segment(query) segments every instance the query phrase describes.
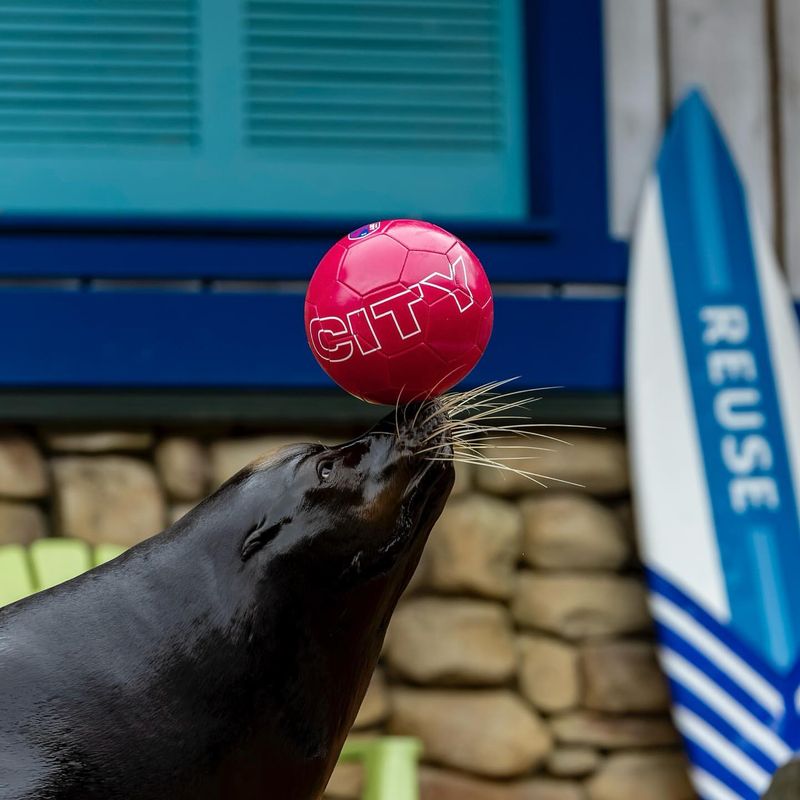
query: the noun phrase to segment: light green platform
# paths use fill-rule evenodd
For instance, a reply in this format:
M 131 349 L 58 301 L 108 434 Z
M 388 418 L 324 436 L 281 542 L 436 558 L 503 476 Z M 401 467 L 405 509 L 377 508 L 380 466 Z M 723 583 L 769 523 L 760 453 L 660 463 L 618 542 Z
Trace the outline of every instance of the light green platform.
M 0 546 L 0 606 L 6 605 L 70 579 L 93 567 L 112 559 L 123 552 L 124 548 L 113 545 L 102 545 L 94 548 L 77 539 L 60 538 L 39 540 L 27 548 L 17 545 Z M 401 737 L 385 737 L 374 739 L 352 739 L 347 741 L 341 755 L 341 762 L 360 761 L 364 767 L 364 786 L 362 800 L 418 800 L 417 763 L 421 747 L 417 740 Z

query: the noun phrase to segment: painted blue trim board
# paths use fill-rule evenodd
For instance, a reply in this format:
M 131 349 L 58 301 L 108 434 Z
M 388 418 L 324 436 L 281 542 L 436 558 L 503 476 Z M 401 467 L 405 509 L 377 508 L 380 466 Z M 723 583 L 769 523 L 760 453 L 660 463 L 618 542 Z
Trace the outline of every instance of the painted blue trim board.
M 321 388 L 333 386 L 311 356 L 303 331 L 302 292 L 230 293 L 151 291 L 59 291 L 21 288 L 0 290 L 0 388 L 94 386 L 117 387 Z M 522 374 L 522 386 L 560 385 L 567 389 L 605 391 L 621 387 L 623 306 L 619 300 L 549 299 L 498 295 L 495 301 L 496 326 L 486 355 L 468 379 L 472 384 Z

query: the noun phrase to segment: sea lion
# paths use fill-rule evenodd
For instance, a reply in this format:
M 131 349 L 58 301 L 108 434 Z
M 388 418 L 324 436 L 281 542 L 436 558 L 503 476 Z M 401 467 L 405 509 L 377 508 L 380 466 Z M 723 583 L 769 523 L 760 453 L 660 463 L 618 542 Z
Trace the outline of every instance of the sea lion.
M 361 437 L 340 446 L 297 445 L 244 469 L 177 523 L 102 567 L 0 610 L 0 799 L 5 800 L 181 800 L 316 800 L 324 789 L 376 664 L 390 615 L 416 566 L 429 532 L 443 507 L 454 479 L 447 434 L 437 432 L 443 421 L 438 405 L 429 403 L 388 417 Z

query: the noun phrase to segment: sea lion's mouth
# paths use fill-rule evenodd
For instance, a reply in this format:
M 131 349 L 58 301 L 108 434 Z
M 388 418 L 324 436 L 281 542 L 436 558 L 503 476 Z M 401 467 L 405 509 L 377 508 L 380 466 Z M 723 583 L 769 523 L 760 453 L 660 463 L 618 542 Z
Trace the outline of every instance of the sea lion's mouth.
M 383 518 L 387 537 L 376 536 L 359 551 L 345 570 L 343 577 L 346 581 L 363 580 L 389 571 L 404 554 L 418 551 L 445 503 L 454 479 L 452 460 L 453 454 L 448 422 L 437 401 L 430 401 L 424 404 L 397 409 L 396 414 L 389 415 L 366 435 L 379 445 L 376 452 L 382 452 L 385 462 L 372 474 L 381 475 L 385 488 L 374 497 L 374 519 Z M 394 506 L 390 516 L 386 516 L 389 506 Z
M 444 500 L 448 496 L 453 480 L 453 450 L 446 417 L 441 411 L 437 400 L 425 404 L 422 410 L 424 421 L 419 427 L 410 431 L 407 443 L 412 458 L 416 463 L 416 470 L 404 492 L 402 504 L 404 512 L 410 516 L 410 526 L 412 533 L 425 527 L 428 516 L 438 516 Z
M 404 503 L 411 499 L 418 501 L 426 499 L 434 494 L 452 469 L 453 452 L 448 420 L 438 400 L 431 400 L 418 405 L 410 405 L 403 408 L 402 421 L 397 427 L 398 445 L 405 456 L 411 459 L 415 467 L 415 471 L 403 495 Z
M 403 506 L 412 518 L 411 528 L 418 528 L 427 509 L 432 500 L 439 498 L 441 494 L 449 494 L 449 485 L 452 481 L 452 468 L 447 462 L 427 461 L 422 466 L 409 485 L 404 495 Z M 432 504 L 438 506 L 438 503 Z
M 380 573 L 391 567 L 402 553 L 412 547 L 422 534 L 426 537 L 435 519 L 439 514 L 452 485 L 452 468 L 449 463 L 426 461 L 421 466 L 407 488 L 402 500 L 394 535 L 377 550 L 373 566 L 373 573 Z

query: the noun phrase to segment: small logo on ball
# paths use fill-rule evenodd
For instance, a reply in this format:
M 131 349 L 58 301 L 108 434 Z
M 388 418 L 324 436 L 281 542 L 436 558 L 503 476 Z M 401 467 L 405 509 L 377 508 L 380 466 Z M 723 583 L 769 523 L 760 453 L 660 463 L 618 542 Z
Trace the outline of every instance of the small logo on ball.
M 357 240 L 362 239 L 379 229 L 381 222 L 373 222 L 359 228 L 348 235 L 348 239 L 353 240 Z

